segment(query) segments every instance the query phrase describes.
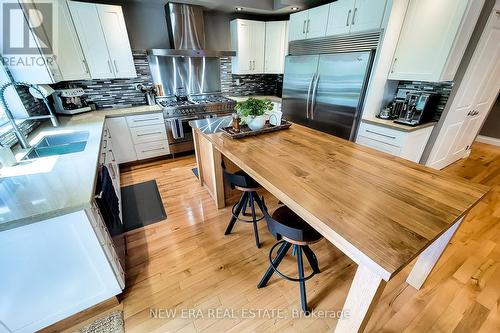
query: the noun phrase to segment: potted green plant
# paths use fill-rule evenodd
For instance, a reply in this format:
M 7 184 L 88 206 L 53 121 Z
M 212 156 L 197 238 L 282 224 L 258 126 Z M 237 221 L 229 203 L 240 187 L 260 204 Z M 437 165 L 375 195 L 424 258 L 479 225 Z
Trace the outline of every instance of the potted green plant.
M 266 113 L 273 110 L 273 103 L 268 99 L 258 99 L 251 97 L 246 100 L 247 101 L 238 102 L 235 108 L 240 115 L 242 119 L 248 126 L 252 130 L 257 130 L 261 129 L 265 126 L 266 120 Z

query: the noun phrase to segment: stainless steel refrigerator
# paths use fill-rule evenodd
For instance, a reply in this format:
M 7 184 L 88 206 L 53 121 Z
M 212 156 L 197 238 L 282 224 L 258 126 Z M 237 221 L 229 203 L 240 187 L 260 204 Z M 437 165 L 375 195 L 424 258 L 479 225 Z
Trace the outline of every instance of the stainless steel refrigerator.
M 311 55 L 290 55 L 286 57 L 283 87 L 283 96 L 282 109 L 285 119 L 349 140 L 354 140 L 361 115 L 362 103 L 372 64 L 374 51 L 357 52 Z

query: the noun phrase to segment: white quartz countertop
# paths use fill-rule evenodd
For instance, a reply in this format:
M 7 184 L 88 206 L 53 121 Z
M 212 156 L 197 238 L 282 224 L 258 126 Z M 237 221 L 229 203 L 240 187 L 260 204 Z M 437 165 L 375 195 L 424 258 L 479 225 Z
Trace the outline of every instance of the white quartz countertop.
M 386 127 L 405 132 L 413 132 L 418 130 L 436 125 L 436 122 L 430 122 L 415 126 L 410 126 L 402 124 L 394 123 L 393 120 L 387 120 L 374 117 L 372 118 L 363 118 L 362 121 L 365 122 Z
M 268 99 L 273 102 L 280 103 L 282 102 L 282 98 L 278 97 L 279 96 L 265 95 L 259 95 L 241 96 L 237 96 L 227 95 L 226 97 L 230 98 L 236 101 L 237 102 L 241 102 L 246 100 L 251 97 L 258 99 Z
M 99 153 L 105 118 L 156 112 L 162 111 L 158 106 L 142 106 L 133 108 L 100 110 L 70 117 L 59 117 L 60 127 L 53 127 L 48 123 L 41 126 L 30 135 L 28 139 L 32 145 L 38 142 L 43 136 L 48 135 L 81 131 L 88 131 L 89 135 L 85 149 L 81 152 L 63 155 L 40 158 L 21 162 L 16 166 L 0 169 L 0 231 L 3 231 L 83 209 L 89 206 L 94 194 Z M 26 150 L 17 149 L 15 157 L 19 160 L 25 154 Z

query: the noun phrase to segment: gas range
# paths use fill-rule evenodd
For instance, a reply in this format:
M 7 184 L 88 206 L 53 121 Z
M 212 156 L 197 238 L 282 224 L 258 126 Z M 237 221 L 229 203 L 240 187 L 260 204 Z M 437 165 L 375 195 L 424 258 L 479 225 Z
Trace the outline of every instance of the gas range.
M 189 96 L 187 100 L 179 101 L 174 97 L 157 97 L 156 100 L 158 104 L 162 107 L 163 113 L 165 119 L 180 118 L 203 118 L 218 115 L 226 115 L 233 112 L 236 104 L 236 101 L 217 94 L 211 95 L 195 95 Z

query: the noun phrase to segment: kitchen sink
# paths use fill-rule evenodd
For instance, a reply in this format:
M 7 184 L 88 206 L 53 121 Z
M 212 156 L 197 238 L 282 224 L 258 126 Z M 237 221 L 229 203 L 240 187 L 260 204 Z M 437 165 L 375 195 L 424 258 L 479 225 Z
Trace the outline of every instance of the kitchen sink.
M 76 132 L 54 135 L 46 136 L 41 139 L 34 147 L 36 148 L 43 147 L 58 146 L 71 144 L 76 143 L 82 143 L 82 142 L 86 143 L 87 139 L 88 139 L 89 133 L 85 131 Z
M 89 133 L 82 131 L 80 132 L 76 132 L 65 134 L 52 135 L 43 137 L 23 158 L 23 160 L 33 159 L 37 158 L 57 155 L 61 155 L 79 152 L 83 151 L 85 149 Z

